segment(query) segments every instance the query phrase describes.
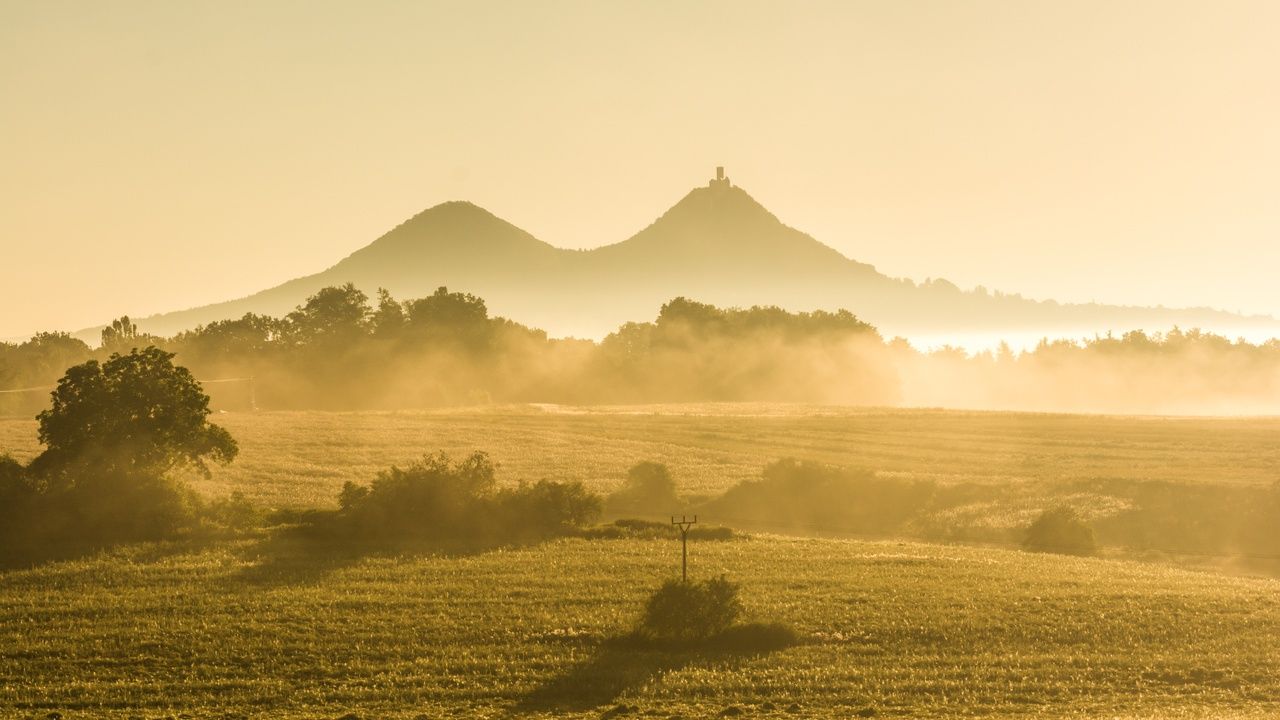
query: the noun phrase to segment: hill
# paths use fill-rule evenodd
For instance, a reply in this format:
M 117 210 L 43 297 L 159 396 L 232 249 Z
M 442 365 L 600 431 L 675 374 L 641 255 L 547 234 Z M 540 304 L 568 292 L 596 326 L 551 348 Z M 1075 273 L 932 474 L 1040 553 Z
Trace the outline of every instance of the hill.
M 848 308 L 890 335 L 949 332 L 1007 332 L 1084 333 L 1109 330 L 1164 329 L 1176 325 L 1228 330 L 1259 326 L 1280 327 L 1272 318 L 1239 316 L 1206 308 L 1176 309 L 1061 304 L 984 291 L 965 292 L 943 279 L 920 284 L 888 277 L 783 223 L 742 189 L 723 179 L 693 190 L 654 223 L 626 241 L 582 252 L 555 248 L 481 208 L 466 202 L 448 202 L 425 210 L 328 269 L 237 300 L 140 319 L 139 324 L 147 332 L 166 335 L 214 320 L 236 318 L 247 312 L 282 315 L 321 287 L 353 282 L 371 295 L 381 286 L 402 297 L 422 297 L 441 285 L 483 296 L 495 313 L 562 335 L 600 337 L 626 322 L 652 317 L 663 302 L 680 295 L 720 305 L 775 305 L 794 310 Z M 96 328 L 80 333 L 89 341 L 96 340 Z
M 679 567 L 679 545 L 669 540 L 565 540 L 534 547 L 458 557 L 357 557 L 334 553 L 302 556 L 265 536 L 204 546 L 177 544 L 127 547 L 95 558 L 0 573 L 0 714 L 11 717 L 177 717 L 378 718 L 551 716 L 593 718 L 621 704 L 628 716 L 697 717 L 738 714 L 748 717 L 1275 717 L 1280 680 L 1274 671 L 1280 621 L 1275 582 L 1175 570 L 1155 565 L 909 543 L 760 537 L 690 544 L 693 577 L 722 573 L 742 583 L 748 618 L 788 623 L 801 634 L 801 645 L 769 653 L 616 649 L 605 641 L 634 624 L 646 593 Z

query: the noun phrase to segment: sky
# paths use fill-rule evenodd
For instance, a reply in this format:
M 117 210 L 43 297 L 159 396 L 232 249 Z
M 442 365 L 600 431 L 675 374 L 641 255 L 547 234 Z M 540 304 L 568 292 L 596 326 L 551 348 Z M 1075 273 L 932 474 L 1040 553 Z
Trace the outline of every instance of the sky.
M 0 339 L 51 329 L 76 330 L 126 313 L 137 317 L 241 296 L 327 267 L 420 210 L 448 200 L 468 199 L 556 246 L 582 248 L 623 241 L 725 165 L 731 178 L 788 224 L 889 275 L 952 282 L 1059 300 L 1219 308 L 1280 315 L 1280 42 L 1280 2 L 965 1 L 709 2 L 247 2 L 0 0 Z

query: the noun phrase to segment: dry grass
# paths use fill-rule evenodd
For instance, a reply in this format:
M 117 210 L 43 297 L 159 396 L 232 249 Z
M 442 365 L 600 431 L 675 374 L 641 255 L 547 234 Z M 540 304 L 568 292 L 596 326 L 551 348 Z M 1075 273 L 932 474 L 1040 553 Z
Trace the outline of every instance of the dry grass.
M 240 541 L 205 548 L 137 547 L 90 559 L 0 574 L 0 715 L 42 717 L 52 709 L 73 717 L 335 717 L 351 710 L 366 718 L 534 715 L 594 717 L 619 702 L 645 713 L 709 718 L 732 704 L 753 717 L 848 717 L 869 706 L 882 716 L 1089 716 L 1176 717 L 1272 716 L 1280 710 L 1280 583 L 1136 564 L 918 544 L 757 537 L 693 546 L 693 570 L 698 576 L 724 572 L 741 582 L 752 619 L 788 622 L 806 639 L 799 647 L 762 655 L 633 651 L 608 647 L 604 638 L 627 630 L 638 616 L 644 595 L 677 567 L 679 546 L 668 540 L 566 540 L 532 548 L 460 557 L 347 558 L 328 555 L 296 556 L 268 542 Z
M 859 409 L 783 405 L 729 404 L 600 408 L 524 406 L 395 413 L 275 412 L 218 414 L 215 418 L 237 437 L 243 450 L 235 464 L 196 484 L 210 496 L 241 490 L 254 500 L 275 507 L 331 507 L 344 480 L 367 482 L 378 470 L 441 448 L 457 453 L 485 449 L 501 464 L 500 477 L 506 481 L 543 478 L 580 480 L 601 493 L 616 489 L 630 466 L 642 459 L 668 463 L 686 494 L 714 495 L 745 479 L 757 478 L 764 464 L 787 456 L 876 470 L 884 475 L 999 484 L 1110 478 L 1263 485 L 1280 482 L 1280 418 L 1159 418 L 952 411 Z M 33 420 L 0 419 L 0 449 L 25 459 L 38 452 Z
M 752 717 L 850 717 L 870 707 L 883 717 L 1271 717 L 1280 712 L 1280 582 L 1145 564 L 910 543 L 758 537 L 692 546 L 694 575 L 725 573 L 742 583 L 752 620 L 788 622 L 806 638 L 799 647 L 762 655 L 620 649 L 604 641 L 634 623 L 645 594 L 678 566 L 677 544 L 666 540 L 565 540 L 536 547 L 457 557 L 356 557 L 337 552 L 303 552 L 271 533 L 242 540 L 129 547 L 92 558 L 0 573 L 0 717 L 137 717 L 336 717 L 350 710 L 365 718 L 533 715 L 595 717 L 618 702 L 655 716 L 709 717 L 733 705 Z M 891 475 L 1007 485 L 1113 478 L 1258 485 L 1280 480 L 1280 419 L 1171 419 L 734 405 L 590 409 L 519 407 L 408 413 L 265 413 L 217 415 L 243 445 L 240 460 L 198 484 L 207 495 L 240 490 L 272 506 L 330 506 L 343 480 L 367 481 L 379 469 L 435 449 L 490 451 L 502 465 L 502 479 L 579 479 L 601 492 L 615 488 L 630 465 L 645 458 L 669 464 L 688 493 L 716 494 L 783 455 L 867 467 Z M 38 450 L 31 420 L 0 420 L 0 449 L 28 459 Z M 1025 499 L 1012 492 L 1007 506 L 966 508 L 980 522 L 1021 512 Z

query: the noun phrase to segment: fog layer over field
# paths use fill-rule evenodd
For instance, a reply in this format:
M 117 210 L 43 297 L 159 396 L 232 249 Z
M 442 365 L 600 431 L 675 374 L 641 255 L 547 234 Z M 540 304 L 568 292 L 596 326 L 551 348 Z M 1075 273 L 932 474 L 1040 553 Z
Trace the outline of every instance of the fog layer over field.
M 0 414 L 33 414 L 45 405 L 46 390 L 69 365 L 152 344 L 177 353 L 177 360 L 205 382 L 217 409 L 403 409 L 513 402 L 576 404 L 731 401 L 1143 414 L 1280 414 L 1280 340 L 1253 342 L 1192 330 L 1110 333 L 1079 341 L 1043 340 L 1020 352 L 1005 344 L 976 353 L 948 345 L 921 351 L 903 338 L 889 339 L 848 311 L 791 313 L 775 307 L 723 309 L 679 297 L 665 304 L 654 322 L 626 323 L 601 341 L 549 338 L 545 332 L 490 315 L 482 298 L 441 288 L 430 296 L 401 302 L 382 291 L 375 304 L 353 285 L 324 289 L 283 319 L 249 314 L 238 320 L 216 322 L 169 338 L 153 337 L 124 318 L 105 330 L 98 350 L 63 334 L 43 334 L 19 345 L 0 343 Z

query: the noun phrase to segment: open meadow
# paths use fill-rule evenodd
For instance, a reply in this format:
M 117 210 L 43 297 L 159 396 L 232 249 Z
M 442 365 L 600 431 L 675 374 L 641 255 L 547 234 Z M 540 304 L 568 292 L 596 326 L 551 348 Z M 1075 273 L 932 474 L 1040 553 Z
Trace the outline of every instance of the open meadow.
M 1147 562 L 1034 554 L 1000 548 L 760 534 L 691 542 L 692 577 L 726 576 L 742 584 L 747 620 L 786 623 L 799 633 L 798 645 L 773 651 L 631 648 L 615 640 L 635 626 L 647 594 L 680 569 L 677 540 L 564 538 L 535 545 L 461 554 L 370 553 L 337 546 L 308 548 L 277 526 L 206 539 L 129 545 L 78 559 L 0 571 L 0 716 L 86 718 L 335 718 L 350 712 L 361 718 L 560 716 L 595 717 L 620 707 L 629 715 L 696 718 L 738 712 L 747 717 L 1274 717 L 1280 709 L 1280 581 Z M 993 488 L 1030 508 L 1041 508 L 1054 487 L 1097 481 L 1164 483 L 1221 490 L 1270 487 L 1280 476 L 1280 419 L 1141 418 L 736 404 L 579 409 L 539 406 L 400 413 L 261 412 L 216 414 L 242 445 L 237 461 L 194 483 L 208 497 L 240 491 L 265 508 L 332 508 L 343 481 L 366 483 L 381 469 L 434 450 L 488 450 L 500 464 L 499 480 L 580 480 L 596 492 L 611 493 L 640 459 L 667 463 L 685 494 L 714 497 L 784 456 L 871 469 L 882 476 Z M 34 421 L 0 419 L 0 449 L 26 461 L 37 452 Z
M 238 491 L 267 507 L 332 507 L 344 481 L 368 482 L 378 471 L 440 449 L 459 455 L 483 449 L 500 465 L 499 480 L 578 480 L 602 494 L 616 490 L 633 464 L 647 459 L 669 465 L 683 494 L 717 495 L 740 481 L 757 478 L 765 464 L 786 457 L 868 469 L 885 476 L 1002 485 L 1115 479 L 1237 486 L 1267 486 L 1280 481 L 1280 418 L 1181 418 L 857 408 L 737 403 L 606 407 L 516 406 L 411 412 L 293 412 L 217 413 L 210 419 L 226 427 L 240 444 L 241 454 L 231 466 L 216 468 L 212 479 L 192 478 L 199 491 L 215 497 Z M 38 452 L 35 421 L 27 418 L 0 418 L 0 450 L 26 462 Z
M 560 540 L 528 548 L 454 557 L 364 557 L 297 555 L 266 540 L 238 540 L 198 548 L 181 544 L 133 546 L 88 559 L 0 573 L 0 715 L 7 717 L 180 717 L 335 718 L 350 712 L 361 718 L 556 716 L 596 717 L 621 704 L 644 716 L 700 718 L 740 709 L 745 717 L 1136 717 L 1274 717 L 1280 708 L 1280 583 L 1128 562 L 910 543 L 757 536 L 691 545 L 692 574 L 705 577 L 722 573 L 742 582 L 748 618 L 785 622 L 800 632 L 801 644 L 769 653 L 633 650 L 607 642 L 634 625 L 646 593 L 678 569 L 678 543 L 668 540 Z

